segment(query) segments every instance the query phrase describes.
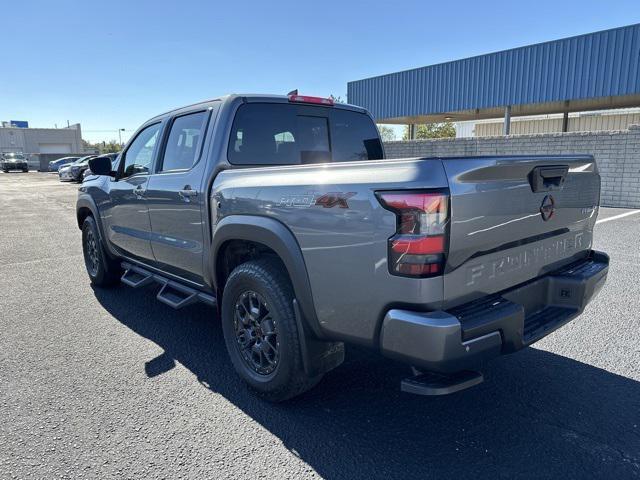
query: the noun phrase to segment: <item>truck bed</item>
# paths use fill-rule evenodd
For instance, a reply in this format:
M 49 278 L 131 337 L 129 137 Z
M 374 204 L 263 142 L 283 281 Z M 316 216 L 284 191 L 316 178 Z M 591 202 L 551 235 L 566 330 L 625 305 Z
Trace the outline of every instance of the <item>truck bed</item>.
M 294 234 L 304 257 L 320 326 L 327 336 L 373 345 L 384 313 L 391 307 L 403 306 L 426 311 L 453 307 L 517 285 L 586 256 L 590 249 L 599 200 L 599 173 L 591 156 L 513 156 L 509 157 L 424 158 L 254 168 L 223 171 L 217 176 L 212 193 L 214 204 L 221 204 L 212 213 L 212 224 L 229 215 L 236 214 L 267 216 L 282 222 Z M 444 191 L 450 196 L 450 207 L 444 275 L 419 279 L 393 275 L 388 264 L 388 242 L 396 230 L 396 215 L 381 206 L 377 193 L 385 191 Z M 315 202 L 326 193 L 347 197 L 346 206 L 329 208 Z M 550 211 L 546 221 L 540 210 L 545 208 Z

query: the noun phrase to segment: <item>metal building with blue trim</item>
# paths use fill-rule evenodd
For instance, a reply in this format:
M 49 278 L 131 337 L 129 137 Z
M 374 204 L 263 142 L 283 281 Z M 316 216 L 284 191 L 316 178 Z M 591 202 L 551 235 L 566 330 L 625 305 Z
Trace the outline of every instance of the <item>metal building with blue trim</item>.
M 528 115 L 564 113 L 566 118 L 569 112 L 619 108 L 640 106 L 640 24 L 627 26 L 488 54 L 374 77 L 348 83 L 348 102 L 368 108 L 378 123 L 410 124 L 470 120 L 505 116 L 507 134 L 510 115 Z

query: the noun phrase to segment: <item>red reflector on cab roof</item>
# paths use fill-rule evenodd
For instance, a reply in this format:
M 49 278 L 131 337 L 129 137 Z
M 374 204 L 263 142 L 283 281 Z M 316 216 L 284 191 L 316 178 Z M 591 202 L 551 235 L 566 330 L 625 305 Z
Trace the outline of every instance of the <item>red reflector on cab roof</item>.
M 290 102 L 309 103 L 327 105 L 331 106 L 335 104 L 332 98 L 327 98 L 310 96 L 296 95 L 289 95 L 288 98 Z

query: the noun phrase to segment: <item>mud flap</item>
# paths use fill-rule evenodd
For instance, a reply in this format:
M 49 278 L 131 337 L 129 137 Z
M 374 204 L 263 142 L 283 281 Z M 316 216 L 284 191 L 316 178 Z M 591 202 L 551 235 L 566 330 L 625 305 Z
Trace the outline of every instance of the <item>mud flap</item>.
M 305 326 L 297 300 L 293 299 L 293 307 L 297 325 L 300 345 L 302 353 L 302 359 L 305 372 L 308 376 L 313 377 L 327 372 L 339 366 L 344 361 L 345 353 L 344 343 L 340 342 L 328 342 L 319 340 L 313 337 Z

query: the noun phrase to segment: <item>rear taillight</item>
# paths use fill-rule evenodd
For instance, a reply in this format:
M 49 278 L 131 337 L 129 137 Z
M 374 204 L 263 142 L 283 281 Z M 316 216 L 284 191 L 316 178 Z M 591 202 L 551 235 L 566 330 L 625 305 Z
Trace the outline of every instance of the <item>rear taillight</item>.
M 446 193 L 438 192 L 379 192 L 377 195 L 383 207 L 395 213 L 397 220 L 397 231 L 389 240 L 389 269 L 392 274 L 406 276 L 425 277 L 441 275 L 444 270 L 449 214 L 449 197 Z

